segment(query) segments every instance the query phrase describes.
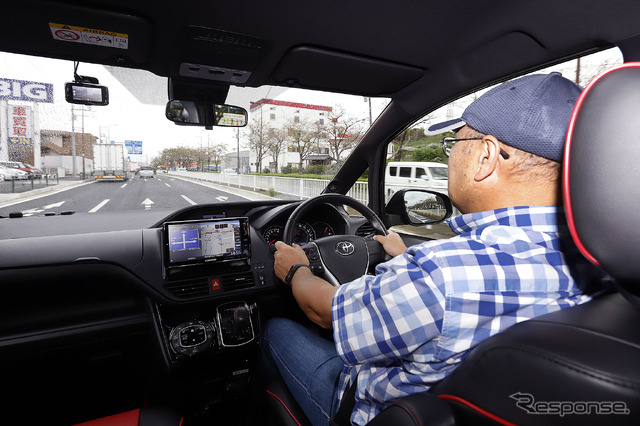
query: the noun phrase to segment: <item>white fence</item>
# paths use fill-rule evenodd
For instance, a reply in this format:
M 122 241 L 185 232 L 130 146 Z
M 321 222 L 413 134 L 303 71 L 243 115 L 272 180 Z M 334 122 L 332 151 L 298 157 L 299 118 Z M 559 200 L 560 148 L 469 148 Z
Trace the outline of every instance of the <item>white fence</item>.
M 286 177 L 214 173 L 202 172 L 172 171 L 171 174 L 188 177 L 188 178 L 211 182 L 255 191 L 262 190 L 267 192 L 274 191 L 278 194 L 297 199 L 307 199 L 319 195 L 331 180 L 325 179 L 306 179 Z M 357 182 L 347 194 L 364 204 L 368 204 L 368 182 Z
M 229 174 L 205 172 L 173 171 L 169 173 L 198 180 L 211 182 L 234 187 L 255 191 L 261 190 L 267 192 L 275 191 L 278 195 L 293 199 L 307 199 L 318 195 L 323 191 L 330 181 L 329 179 L 311 179 L 284 177 L 237 174 Z M 362 203 L 368 206 L 368 182 L 357 181 L 347 194 Z M 447 188 L 433 188 L 413 184 L 386 184 L 385 189 L 385 204 L 394 192 L 402 188 L 412 187 L 437 191 L 447 194 Z

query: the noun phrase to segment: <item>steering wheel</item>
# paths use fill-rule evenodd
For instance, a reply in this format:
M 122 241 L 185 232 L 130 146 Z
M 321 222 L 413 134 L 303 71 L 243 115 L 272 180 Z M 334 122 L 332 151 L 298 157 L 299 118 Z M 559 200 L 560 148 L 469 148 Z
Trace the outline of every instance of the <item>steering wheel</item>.
M 309 260 L 311 269 L 314 274 L 323 278 L 335 286 L 349 282 L 366 274 L 371 265 L 377 265 L 388 258 L 381 244 L 372 239 L 373 234 L 365 237 L 353 235 L 336 235 L 326 237 L 301 245 Z M 371 223 L 377 234 L 387 235 L 386 227 L 378 216 L 369 208 L 355 199 L 342 194 L 331 193 L 320 195 L 303 202 L 295 209 L 287 221 L 284 229 L 283 241 L 289 245 L 293 243 L 299 221 L 309 211 L 323 204 L 346 205 L 353 208 L 362 214 Z

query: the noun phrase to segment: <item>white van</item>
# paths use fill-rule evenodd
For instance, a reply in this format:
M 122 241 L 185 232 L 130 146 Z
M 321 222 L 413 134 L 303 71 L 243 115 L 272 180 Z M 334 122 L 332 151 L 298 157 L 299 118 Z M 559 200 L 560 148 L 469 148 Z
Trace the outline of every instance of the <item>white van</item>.
M 389 162 L 386 169 L 385 178 L 385 189 L 386 201 L 388 201 L 395 192 L 403 188 L 418 188 L 436 191 L 447 194 L 448 180 L 448 165 L 434 162 Z

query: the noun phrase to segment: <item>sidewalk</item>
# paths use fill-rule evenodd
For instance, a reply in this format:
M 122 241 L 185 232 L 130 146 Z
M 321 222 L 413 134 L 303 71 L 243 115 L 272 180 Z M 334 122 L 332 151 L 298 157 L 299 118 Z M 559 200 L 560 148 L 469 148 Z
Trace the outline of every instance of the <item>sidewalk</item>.
M 65 191 L 72 188 L 93 182 L 93 179 L 85 180 L 81 180 L 78 178 L 65 178 L 59 180 L 59 183 L 51 184 L 48 186 L 25 191 L 17 193 L 3 192 L 0 193 L 0 205 L 7 206 L 21 202 L 28 201 L 32 199 Z M 11 182 L 4 182 L 3 186 L 8 184 L 10 189 Z

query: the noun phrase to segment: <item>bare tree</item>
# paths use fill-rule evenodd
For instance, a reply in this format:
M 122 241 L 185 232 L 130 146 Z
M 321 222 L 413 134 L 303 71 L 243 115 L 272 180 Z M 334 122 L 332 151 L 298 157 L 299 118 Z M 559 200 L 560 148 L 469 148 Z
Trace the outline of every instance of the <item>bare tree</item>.
M 226 146 L 222 144 L 215 144 L 210 148 L 209 152 L 213 161 L 213 164 L 217 167 L 221 162 L 223 156 L 226 152 Z
M 315 140 L 314 131 L 308 121 L 291 119 L 285 127 L 287 132 L 289 141 L 291 142 L 290 146 L 299 154 L 299 169 L 303 170 L 303 161 L 311 154 Z
M 267 155 L 268 151 L 267 140 L 268 140 L 267 133 L 268 131 L 262 117 L 262 113 L 260 115 L 254 118 L 249 125 L 249 149 L 255 152 L 256 156 L 256 164 L 258 173 L 262 171 L 262 161 Z
M 279 169 L 278 159 L 283 149 L 285 148 L 288 137 L 287 131 L 285 129 L 277 128 L 270 128 L 267 133 L 267 147 L 269 152 L 274 160 L 275 166 L 275 172 L 278 173 Z
M 345 111 L 339 107 L 335 107 L 328 113 L 328 122 L 324 125 L 325 131 L 329 136 L 329 147 L 331 152 L 331 156 L 339 163 L 341 162 L 341 157 L 344 152 L 353 148 L 361 138 L 363 131 L 362 124 L 363 120 L 347 115 Z

